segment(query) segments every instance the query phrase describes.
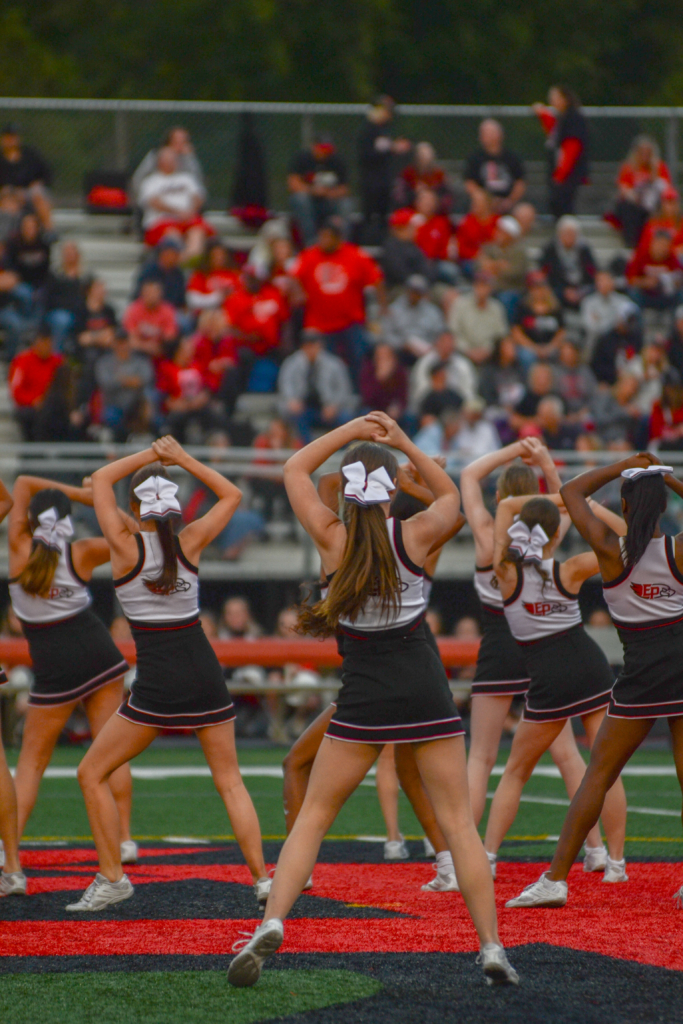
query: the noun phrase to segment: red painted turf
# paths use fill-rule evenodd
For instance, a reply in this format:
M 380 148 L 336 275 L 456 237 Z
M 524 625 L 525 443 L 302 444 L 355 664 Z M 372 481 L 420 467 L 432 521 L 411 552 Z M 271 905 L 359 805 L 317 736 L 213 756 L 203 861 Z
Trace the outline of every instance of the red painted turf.
M 579 865 L 570 874 L 570 903 L 563 909 L 507 910 L 503 904 L 543 870 L 540 864 L 499 863 L 496 891 L 501 939 L 508 946 L 542 942 L 683 971 L 683 946 L 680 942 L 683 913 L 675 908 L 672 897 L 683 881 L 682 865 L 667 863 L 630 863 L 628 884 L 606 885 L 599 874 L 584 874 Z M 412 915 L 403 919 L 293 918 L 287 921 L 282 952 L 460 952 L 476 950 L 476 937 L 460 894 L 422 894 L 419 886 L 433 876 L 429 864 L 319 864 L 315 870 L 315 887 L 311 895 Z M 0 921 L 0 955 L 15 956 L 146 954 L 227 954 L 241 930 L 253 930 L 256 920 L 103 920 L 79 918 L 73 921 Z M 82 889 L 92 880 L 93 850 L 29 851 L 24 857 L 25 866 L 46 870 L 56 868 L 65 874 L 30 878 L 29 893 Z M 194 878 L 248 884 L 251 880 L 245 867 L 233 865 L 147 865 L 143 863 L 127 872 L 135 885 L 157 884 Z M 198 853 L 197 848 L 171 849 L 144 849 L 144 857 Z

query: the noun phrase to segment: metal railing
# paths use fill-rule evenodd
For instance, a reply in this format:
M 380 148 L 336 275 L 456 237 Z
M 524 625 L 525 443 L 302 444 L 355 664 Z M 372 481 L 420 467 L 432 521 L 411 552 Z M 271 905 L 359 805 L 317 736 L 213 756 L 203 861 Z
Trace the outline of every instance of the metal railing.
M 285 178 L 290 161 L 298 148 L 309 143 L 316 132 L 332 132 L 341 154 L 347 159 L 355 186 L 356 140 L 367 107 L 361 104 L 166 101 L 160 100 L 106 100 L 0 97 L 0 109 L 19 117 L 26 140 L 40 148 L 55 168 L 54 192 L 60 204 L 78 203 L 84 174 L 96 168 L 116 168 L 130 172 L 170 127 L 181 121 L 190 131 L 205 171 L 211 204 L 229 206 L 241 114 L 250 113 L 265 152 L 270 188 L 270 205 L 276 209 L 286 206 Z M 476 120 L 492 115 L 503 121 L 510 146 L 528 161 L 544 161 L 543 133 L 529 107 L 509 105 L 445 105 L 405 104 L 397 107 L 397 130 L 415 141 L 430 140 L 443 160 L 454 163 L 466 157 L 476 144 Z M 584 107 L 584 111 L 592 122 L 591 155 L 594 161 L 615 167 L 623 159 L 635 134 L 646 131 L 657 138 L 675 181 L 679 173 L 679 137 L 683 107 L 650 106 L 638 107 Z M 606 187 L 595 179 L 593 189 Z

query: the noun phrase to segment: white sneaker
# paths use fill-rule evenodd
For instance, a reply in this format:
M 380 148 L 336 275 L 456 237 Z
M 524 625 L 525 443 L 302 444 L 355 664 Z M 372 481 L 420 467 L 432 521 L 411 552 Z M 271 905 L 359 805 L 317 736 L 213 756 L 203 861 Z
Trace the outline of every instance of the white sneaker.
M 442 873 L 437 868 L 435 876 L 430 882 L 421 886 L 421 891 L 426 892 L 460 892 L 456 876 L 454 872 Z
M 680 890 L 673 897 L 676 908 L 683 910 L 683 885 Z
M 482 965 L 487 984 L 494 985 L 519 984 L 519 976 L 509 963 L 504 948 L 500 945 L 493 943 L 487 943 L 481 949 L 476 961 L 477 964 Z
M 496 879 L 496 874 L 497 854 L 486 851 L 486 853 L 491 869 L 492 875 L 494 882 Z
M 125 874 L 118 882 L 112 883 L 104 876 L 98 872 L 95 879 L 84 892 L 80 900 L 75 903 L 66 906 L 66 911 L 77 911 L 94 912 L 132 897 L 134 893 L 134 888 Z
M 27 891 L 27 879 L 23 872 L 19 871 L 6 874 L 3 870 L 0 874 L 0 896 L 21 895 L 26 895 Z
M 598 872 L 604 871 L 607 865 L 608 856 L 606 847 L 602 845 L 598 847 L 590 847 L 586 845 L 584 848 L 583 872 Z
M 4 866 L 5 862 L 5 858 L 4 845 L 1 839 L 0 842 L 0 869 Z
M 565 881 L 551 881 L 544 872 L 537 881 L 527 886 L 518 897 L 514 898 L 506 903 L 506 907 L 560 907 L 566 905 L 568 888 Z
M 435 849 L 428 838 L 424 837 L 423 839 L 424 851 L 426 858 L 434 858 L 436 854 Z
M 405 860 L 409 858 L 409 852 L 405 841 L 401 835 L 400 840 L 392 841 L 386 841 L 384 844 L 384 860 L 391 861 Z
M 268 920 L 258 927 L 252 935 L 245 933 L 246 939 L 238 940 L 232 947 L 233 951 L 240 950 L 229 965 L 227 978 L 230 984 L 236 987 L 249 987 L 254 985 L 259 979 L 264 960 L 275 953 L 283 942 L 283 924 L 281 920 L 273 918 Z
M 138 859 L 138 846 L 136 842 L 132 840 L 125 840 L 120 843 L 120 850 L 121 864 L 135 864 Z
M 272 884 L 272 877 L 265 877 L 256 881 L 253 886 L 254 892 L 260 909 L 264 911 Z
M 313 880 L 313 876 L 311 874 L 305 884 L 302 891 L 307 891 L 312 890 L 314 885 Z
M 628 876 L 625 869 L 625 859 L 618 861 L 612 860 L 608 855 L 603 881 L 609 883 L 618 883 L 628 881 Z

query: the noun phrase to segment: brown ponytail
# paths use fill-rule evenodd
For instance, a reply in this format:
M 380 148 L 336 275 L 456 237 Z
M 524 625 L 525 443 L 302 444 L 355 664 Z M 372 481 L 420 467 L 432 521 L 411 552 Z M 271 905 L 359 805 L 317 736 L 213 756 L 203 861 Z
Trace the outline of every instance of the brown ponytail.
M 342 617 L 354 622 L 371 598 L 378 601 L 383 614 L 387 616 L 398 610 L 400 604 L 401 582 L 389 539 L 384 511 L 381 505 L 362 506 L 351 502 L 344 502 L 344 514 L 347 536 L 342 560 L 331 581 L 326 598 L 312 606 L 299 607 L 298 631 L 321 637 L 333 635 Z M 394 481 L 398 471 L 396 460 L 390 452 L 378 445 L 363 441 L 350 450 L 343 460 L 342 466 L 361 460 L 369 473 L 383 465 Z
M 540 525 L 550 541 L 559 528 L 561 519 L 558 507 L 548 499 L 540 496 L 531 498 L 523 505 L 519 518 L 531 531 L 535 525 Z M 515 564 L 521 567 L 531 564 L 541 578 L 544 586 L 550 582 L 550 577 L 546 570 L 534 561 L 522 558 L 518 551 L 508 547 L 502 560 L 510 564 Z
M 172 517 L 163 520 L 155 519 L 154 522 L 157 535 L 160 541 L 163 557 L 163 565 L 157 577 L 142 580 L 149 591 L 155 594 L 167 595 L 175 592 L 178 572 L 176 541 Z M 159 463 L 153 463 L 137 471 L 131 479 L 129 501 L 134 513 L 139 512 L 140 502 L 134 492 L 136 487 L 149 477 L 156 476 L 168 478 L 165 468 Z
M 49 597 L 52 584 L 59 560 L 59 551 L 38 540 L 34 540 L 29 558 L 26 565 L 16 580 L 27 594 L 45 599 Z M 46 488 L 33 495 L 28 507 L 28 526 L 32 533 L 38 526 L 41 514 L 51 508 L 55 509 L 60 519 L 71 514 L 71 502 L 62 491 L 55 488 Z

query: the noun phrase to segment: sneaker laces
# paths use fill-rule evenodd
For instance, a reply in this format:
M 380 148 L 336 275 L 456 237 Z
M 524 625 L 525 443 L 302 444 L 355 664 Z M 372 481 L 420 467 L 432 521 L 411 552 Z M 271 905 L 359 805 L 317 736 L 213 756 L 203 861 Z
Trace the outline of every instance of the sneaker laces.
M 96 891 L 98 884 L 97 880 L 94 880 L 86 889 L 80 898 L 79 902 L 89 904 L 92 900 Z
M 231 948 L 233 952 L 239 952 L 251 941 L 254 936 L 255 932 L 241 931 L 237 933 L 245 938 L 236 940 L 233 944 Z

